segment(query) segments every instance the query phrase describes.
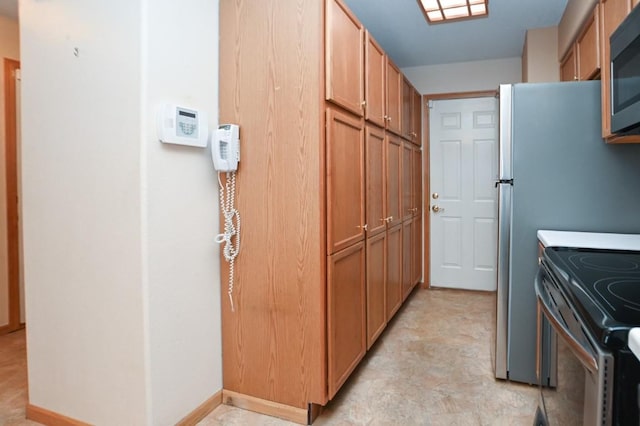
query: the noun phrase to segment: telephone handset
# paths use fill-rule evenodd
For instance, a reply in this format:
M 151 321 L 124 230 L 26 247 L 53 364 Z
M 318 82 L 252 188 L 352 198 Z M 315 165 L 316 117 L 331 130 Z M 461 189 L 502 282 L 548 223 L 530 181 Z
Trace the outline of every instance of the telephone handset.
M 233 171 L 237 170 L 240 155 L 239 146 L 239 126 L 232 124 L 225 124 L 218 127 L 216 134 L 216 139 L 212 145 L 212 156 L 215 169 L 219 171 Z
M 234 124 L 225 124 L 219 126 L 216 132 L 215 138 L 212 142 L 211 151 L 214 167 L 218 172 L 220 206 L 224 219 L 224 232 L 216 236 L 216 243 L 224 243 L 223 254 L 229 265 L 228 294 L 232 312 L 235 312 L 233 297 L 234 275 L 234 263 L 240 248 L 240 215 L 235 205 L 236 172 L 240 158 L 239 137 L 239 126 Z M 225 186 L 221 183 L 221 172 L 226 172 Z

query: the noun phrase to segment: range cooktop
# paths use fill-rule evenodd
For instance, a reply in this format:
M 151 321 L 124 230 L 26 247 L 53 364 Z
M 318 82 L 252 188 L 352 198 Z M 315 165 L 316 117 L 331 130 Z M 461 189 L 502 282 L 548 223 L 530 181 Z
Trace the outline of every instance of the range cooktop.
M 629 328 L 640 326 L 640 251 L 628 251 L 549 247 L 544 252 L 545 263 L 557 279 L 563 291 L 594 335 L 606 346 L 617 347 L 626 345 Z

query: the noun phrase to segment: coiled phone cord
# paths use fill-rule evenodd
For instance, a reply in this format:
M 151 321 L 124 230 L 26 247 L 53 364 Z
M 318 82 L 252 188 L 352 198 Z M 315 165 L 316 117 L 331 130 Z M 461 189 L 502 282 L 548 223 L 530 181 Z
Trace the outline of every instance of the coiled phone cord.
M 223 253 L 226 260 L 229 264 L 228 294 L 232 312 L 235 312 L 233 297 L 234 275 L 234 262 L 239 252 L 240 246 L 240 230 L 241 224 L 239 211 L 234 207 L 234 203 L 236 182 L 236 172 L 227 172 L 225 186 L 221 183 L 221 172 L 218 173 L 219 193 L 221 210 L 224 217 L 224 232 L 215 238 L 216 243 L 224 243 Z M 231 242 L 235 236 L 235 245 Z

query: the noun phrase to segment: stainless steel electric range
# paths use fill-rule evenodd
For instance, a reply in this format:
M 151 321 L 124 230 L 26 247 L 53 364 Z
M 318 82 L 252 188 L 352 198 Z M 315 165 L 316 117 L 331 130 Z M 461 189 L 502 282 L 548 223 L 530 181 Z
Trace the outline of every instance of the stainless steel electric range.
M 541 401 L 536 423 L 555 425 L 640 425 L 639 405 L 640 363 L 627 346 L 629 330 L 640 325 L 640 251 L 547 247 L 543 253 L 535 283 L 535 290 L 538 301 L 538 360 L 549 359 L 551 366 L 538 365 L 538 371 L 550 371 L 548 377 L 540 377 Z

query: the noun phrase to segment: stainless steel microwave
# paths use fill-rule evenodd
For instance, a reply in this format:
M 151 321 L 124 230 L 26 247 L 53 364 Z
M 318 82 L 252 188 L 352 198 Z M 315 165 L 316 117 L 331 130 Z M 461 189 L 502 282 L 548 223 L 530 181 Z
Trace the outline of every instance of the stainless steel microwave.
M 611 84 L 610 88 L 611 102 L 611 132 L 622 134 L 640 134 L 640 7 L 635 7 L 610 37 L 611 67 Z

